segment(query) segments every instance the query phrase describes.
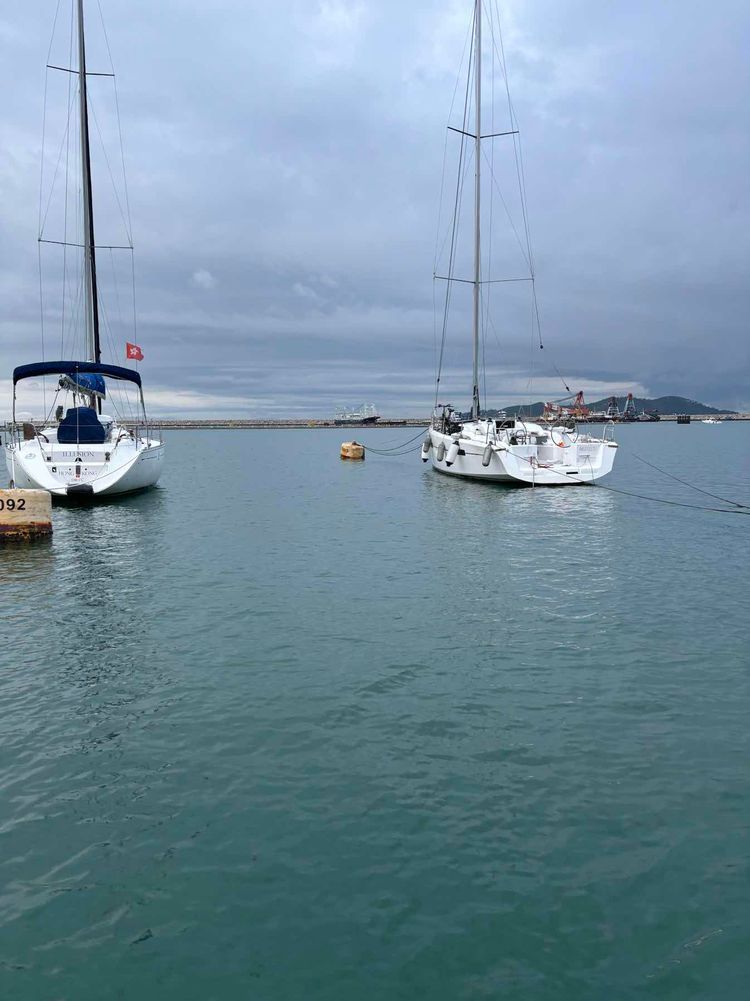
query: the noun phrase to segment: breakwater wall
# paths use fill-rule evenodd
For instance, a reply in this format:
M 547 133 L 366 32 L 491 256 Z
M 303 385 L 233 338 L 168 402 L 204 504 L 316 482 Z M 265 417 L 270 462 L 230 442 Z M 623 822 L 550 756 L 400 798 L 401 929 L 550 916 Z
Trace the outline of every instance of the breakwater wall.
M 429 427 L 430 420 L 423 418 L 383 419 L 376 424 L 348 424 L 344 426 L 338 425 L 332 420 L 302 419 L 221 419 L 217 418 L 197 419 L 177 418 L 173 419 L 158 418 L 148 421 L 151 426 L 165 430 L 214 429 L 308 429 L 335 428 L 344 433 L 353 430 L 374 430 L 378 428 L 418 427 Z M 738 414 L 721 417 L 723 421 L 750 421 L 750 414 Z M 627 425 L 650 426 L 659 422 L 628 422 L 622 421 L 614 423 Z M 660 422 L 677 422 L 677 415 L 661 415 Z M 603 425 L 605 421 L 592 421 L 578 420 L 579 424 Z M 691 415 L 691 423 L 699 422 L 709 415 Z M 528 420 L 538 421 L 539 417 Z
M 424 418 L 383 419 L 376 424 L 356 424 L 338 425 L 332 420 L 305 419 L 199 418 L 153 418 L 148 421 L 149 426 L 155 429 L 171 430 L 224 429 L 316 429 L 335 428 L 343 433 L 354 430 L 373 430 L 379 428 L 428 427 L 430 422 Z M 721 416 L 723 422 L 750 421 L 750 413 Z M 620 422 L 615 423 L 631 426 L 652 426 L 658 422 Z M 600 420 L 578 420 L 578 424 L 589 424 L 594 427 L 607 423 Z M 661 415 L 660 422 L 677 422 L 677 415 Z M 692 423 L 700 423 L 707 415 L 690 415 Z M 0 431 L 11 431 L 11 423 L 0 424 Z M 126 426 L 135 426 L 136 422 L 125 419 L 120 422 Z M 42 420 L 33 420 L 37 428 L 43 427 Z M 143 422 L 138 422 L 137 427 L 143 427 Z M 532 421 L 539 421 L 539 418 L 528 418 Z

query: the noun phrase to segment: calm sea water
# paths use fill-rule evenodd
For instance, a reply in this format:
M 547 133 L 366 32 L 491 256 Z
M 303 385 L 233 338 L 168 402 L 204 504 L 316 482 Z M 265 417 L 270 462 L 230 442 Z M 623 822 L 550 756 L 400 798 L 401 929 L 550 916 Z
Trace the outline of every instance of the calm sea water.
M 538 1001 L 622 999 L 745 999 L 750 971 L 748 924 L 750 677 L 747 637 L 750 518 L 663 506 L 594 488 L 517 490 L 452 481 L 432 472 L 415 455 L 347 464 L 338 459 L 341 431 L 173 432 L 161 489 L 91 511 L 57 509 L 52 542 L 0 550 L 2 621 L 0 688 L 0 997 L 22 1001 L 313 999 L 320 1001 L 499 998 Z M 750 425 L 621 428 L 622 449 L 611 485 L 695 503 L 714 503 L 649 470 L 634 452 L 727 497 L 750 503 Z M 372 444 L 404 441 L 410 430 L 362 432 Z

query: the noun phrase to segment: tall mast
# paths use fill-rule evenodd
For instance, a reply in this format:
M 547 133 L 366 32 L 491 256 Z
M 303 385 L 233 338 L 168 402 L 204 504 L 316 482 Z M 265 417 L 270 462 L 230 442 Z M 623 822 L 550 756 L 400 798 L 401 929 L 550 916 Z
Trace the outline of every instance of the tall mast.
M 481 106 L 481 22 L 482 0 L 475 0 L 475 184 L 475 228 L 474 273 L 473 326 L 473 392 L 471 418 L 478 418 L 480 414 L 479 375 L 480 286 L 481 276 L 480 208 Z
M 87 360 L 99 362 L 101 357 L 99 331 L 99 319 L 95 251 L 91 172 L 88 119 L 86 67 L 83 10 L 83 0 L 77 0 L 78 24 L 78 41 L 81 159 L 83 194 L 84 250 L 85 325 L 86 329 Z

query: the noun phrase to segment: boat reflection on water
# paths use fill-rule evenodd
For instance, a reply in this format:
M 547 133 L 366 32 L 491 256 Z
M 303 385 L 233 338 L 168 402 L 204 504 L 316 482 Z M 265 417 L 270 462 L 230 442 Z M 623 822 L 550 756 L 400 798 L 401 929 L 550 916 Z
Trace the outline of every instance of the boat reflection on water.
M 78 676 L 85 684 L 97 679 L 106 667 L 117 674 L 125 664 L 141 663 L 147 654 L 139 624 L 155 597 L 146 554 L 158 559 L 158 550 L 163 544 L 163 516 L 166 505 L 166 491 L 160 489 L 119 499 L 115 505 L 106 503 L 92 507 L 55 508 L 53 536 L 31 545 L 6 546 L 1 550 L 5 598 L 17 636 L 28 636 L 36 630 L 47 631 L 54 623 L 61 668 L 73 681 Z M 22 643 L 25 657 L 33 656 L 33 644 Z
M 586 485 L 577 490 L 522 488 L 475 482 L 469 492 L 461 479 L 436 478 L 427 467 L 423 473 L 425 545 L 440 545 L 453 588 L 465 591 L 476 589 L 474 608 L 479 621 L 486 615 L 505 621 L 509 630 L 523 627 L 529 616 L 573 623 L 597 617 L 597 643 L 615 609 L 610 599 L 618 578 L 622 549 L 618 523 L 622 516 L 621 498 L 607 489 Z M 570 625 L 548 638 L 553 645 L 573 639 Z M 595 639 L 585 634 L 574 639 L 579 646 L 594 649 Z M 434 525 L 445 525 L 445 531 L 435 538 Z

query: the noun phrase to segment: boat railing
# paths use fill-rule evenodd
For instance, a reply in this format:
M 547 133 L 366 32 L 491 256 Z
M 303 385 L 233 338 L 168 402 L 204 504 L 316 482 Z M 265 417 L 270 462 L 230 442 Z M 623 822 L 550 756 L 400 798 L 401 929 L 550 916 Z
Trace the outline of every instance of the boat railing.
M 27 420 L 20 421 L 7 420 L 0 428 L 2 443 L 3 446 L 8 445 L 20 446 L 23 441 L 32 441 L 37 439 L 38 434 L 43 425 L 40 423 Z
M 138 420 L 135 419 L 123 420 L 119 422 L 122 427 L 132 434 L 134 439 L 148 441 L 156 441 L 160 444 L 163 444 L 163 432 L 160 424 L 153 424 L 145 417 Z
M 8 420 L 0 425 L 0 446 L 12 445 L 19 446 L 25 441 L 31 442 L 39 440 L 39 436 L 45 428 L 50 426 L 49 422 L 34 420 L 17 421 Z M 120 427 L 128 431 L 136 440 L 140 439 L 154 441 L 163 444 L 163 432 L 160 425 L 151 425 L 147 419 L 143 418 L 139 420 L 124 420 L 116 422 Z

